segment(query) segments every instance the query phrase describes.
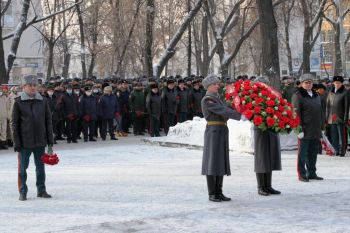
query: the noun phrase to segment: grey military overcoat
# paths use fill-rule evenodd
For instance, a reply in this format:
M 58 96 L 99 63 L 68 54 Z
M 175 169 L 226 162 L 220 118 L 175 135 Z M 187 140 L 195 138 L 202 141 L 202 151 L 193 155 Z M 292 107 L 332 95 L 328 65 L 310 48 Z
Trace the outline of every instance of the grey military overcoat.
M 232 109 L 227 106 L 220 98 L 218 94 L 210 93 L 207 92 L 201 103 L 203 114 L 208 123 L 213 122 L 222 122 L 222 125 L 209 125 L 207 124 L 204 136 L 204 146 L 203 150 L 202 171 L 202 175 L 210 175 L 217 176 L 230 175 L 229 147 L 228 128 L 225 124 L 229 118 L 237 120 L 241 119 L 241 115 Z

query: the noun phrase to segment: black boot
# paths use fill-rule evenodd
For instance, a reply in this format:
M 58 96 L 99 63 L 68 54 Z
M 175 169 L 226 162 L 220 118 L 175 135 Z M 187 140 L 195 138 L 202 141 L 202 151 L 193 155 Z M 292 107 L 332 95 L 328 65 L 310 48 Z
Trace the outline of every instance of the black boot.
M 216 176 L 216 195 L 223 201 L 231 201 L 231 198 L 229 198 L 223 195 L 222 189 L 223 183 L 223 176 Z
M 6 145 L 6 141 L 0 141 L 0 149 L 2 149 L 7 150 L 8 148 L 7 143 Z
M 281 194 L 281 192 L 272 188 L 272 172 L 268 173 L 265 173 L 265 176 L 266 188 L 270 195 L 271 194 Z
M 45 191 L 40 193 L 39 194 L 38 192 L 37 197 L 44 198 L 51 198 L 52 196 Z
M 256 173 L 258 188 L 258 194 L 264 196 L 268 196 L 269 194 L 269 193 L 266 189 L 264 185 L 265 185 L 264 178 L 264 173 Z
M 8 147 L 13 147 L 13 141 L 9 139 L 8 138 L 7 143 Z
M 27 195 L 24 193 L 20 193 L 19 200 L 22 201 L 26 201 L 27 199 Z
M 216 195 L 216 176 L 211 176 L 207 175 L 206 177 L 207 181 L 208 191 L 209 196 L 209 200 L 215 202 L 221 202 L 221 198 Z

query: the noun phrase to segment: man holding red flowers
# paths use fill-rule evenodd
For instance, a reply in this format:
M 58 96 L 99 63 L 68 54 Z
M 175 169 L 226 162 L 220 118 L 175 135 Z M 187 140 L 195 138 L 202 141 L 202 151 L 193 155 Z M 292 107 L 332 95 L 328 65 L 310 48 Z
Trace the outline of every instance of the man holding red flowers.
M 312 90 L 314 76 L 311 74 L 303 74 L 300 78 L 301 85 L 292 97 L 292 103 L 297 113 L 301 120 L 300 124 L 301 126 L 301 131 L 298 136 L 299 140 L 299 144 L 297 168 L 298 176 L 299 180 L 303 182 L 309 182 L 309 180 L 323 180 L 323 178 L 316 175 L 316 165 L 319 141 L 322 136 L 322 130 L 324 119 L 324 115 L 322 111 L 321 100 L 317 93 Z
M 15 99 L 12 115 L 12 126 L 14 142 L 14 147 L 15 151 L 19 152 L 18 157 L 19 166 L 18 173 L 18 186 L 20 195 L 19 200 L 23 201 L 27 200 L 27 196 L 28 188 L 26 184 L 27 176 L 27 167 L 28 169 L 30 155 L 34 153 L 34 160 L 36 168 L 36 175 L 37 197 L 44 198 L 52 198 L 46 191 L 45 180 L 45 168 L 40 156 L 44 154 L 46 145 L 53 146 L 53 134 L 51 113 L 49 105 L 46 98 L 44 98 L 38 93 L 37 88 L 38 80 L 36 76 L 32 75 L 24 76 L 25 83 L 23 87 L 23 93 Z

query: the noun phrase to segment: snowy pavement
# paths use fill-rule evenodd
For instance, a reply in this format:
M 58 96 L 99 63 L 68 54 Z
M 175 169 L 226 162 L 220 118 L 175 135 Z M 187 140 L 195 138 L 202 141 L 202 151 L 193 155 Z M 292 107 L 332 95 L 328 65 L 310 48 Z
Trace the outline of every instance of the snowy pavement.
M 170 148 L 151 145 L 141 142 L 142 137 L 128 137 L 115 142 L 111 141 L 71 144 L 62 143 L 54 148 L 59 155 L 61 160 L 59 165 L 47 167 L 47 190 L 54 198 L 46 200 L 36 198 L 35 173 L 33 157 L 28 170 L 28 200 L 24 202 L 18 201 L 17 182 L 17 156 L 11 151 L 0 151 L 0 232 L 135 232 L 318 232 L 350 232 L 350 157 L 341 158 L 337 157 L 319 156 L 317 166 L 319 175 L 325 177 L 324 181 L 305 183 L 297 181 L 296 172 L 296 151 L 283 152 L 282 161 L 283 170 L 273 174 L 273 186 L 282 191 L 282 195 L 263 197 L 257 194 L 252 155 L 230 152 L 232 176 L 224 178 L 224 194 L 234 199 L 230 202 L 216 203 L 208 201 L 205 177 L 200 175 L 202 152 L 198 150 L 190 150 L 183 148 Z

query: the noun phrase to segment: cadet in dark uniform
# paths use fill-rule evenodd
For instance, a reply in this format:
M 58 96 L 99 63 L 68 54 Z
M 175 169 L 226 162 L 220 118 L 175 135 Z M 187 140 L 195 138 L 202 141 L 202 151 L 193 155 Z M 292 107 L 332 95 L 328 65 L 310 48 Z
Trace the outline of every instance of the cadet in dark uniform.
M 201 80 L 199 79 L 197 79 L 193 81 L 193 88 L 190 93 L 189 100 L 190 98 L 190 105 L 191 111 L 193 114 L 193 116 L 202 117 L 203 117 L 202 109 L 201 106 L 201 102 L 204 96 L 205 96 L 205 92 L 200 86 Z
M 227 106 L 220 98 L 218 93 L 220 86 L 220 80 L 214 75 L 210 75 L 203 80 L 203 85 L 207 92 L 201 103 L 203 114 L 207 122 L 204 138 L 203 158 L 202 165 L 202 175 L 206 175 L 208 188 L 209 198 L 210 201 L 218 202 L 223 201 L 230 201 L 231 199 L 224 196 L 222 192 L 223 175 L 231 175 L 229 157 L 229 147 L 228 128 L 226 123 L 229 118 L 237 120 L 241 119 L 241 115 Z
M 149 130 L 151 137 L 159 137 L 160 135 L 159 130 L 160 126 L 161 106 L 161 98 L 159 93 L 158 84 L 155 83 L 150 85 L 151 90 L 148 94 L 146 98 L 146 106 L 150 121 L 149 126 L 150 124 L 150 130 Z
M 178 102 L 176 98 L 177 94 L 177 92 L 175 89 L 175 80 L 172 78 L 168 78 L 166 85 L 168 85 L 162 89 L 161 100 L 163 117 L 164 131 L 167 136 L 169 129 L 169 127 L 176 125 L 176 121 L 175 116 Z
M 179 79 L 178 82 L 177 94 L 178 106 L 178 122 L 181 123 L 187 120 L 188 109 L 189 101 L 188 95 L 188 91 L 185 87 L 185 82 L 183 79 Z
M 272 170 L 281 170 L 281 156 L 280 139 L 278 133 L 272 132 L 267 130 L 263 131 L 254 125 L 254 168 L 256 175 L 258 187 L 258 194 L 260 195 L 267 196 L 271 194 L 280 194 L 281 192 L 272 188 L 271 180 L 272 182 Z M 263 77 L 259 77 L 254 81 L 269 84 L 269 80 Z

